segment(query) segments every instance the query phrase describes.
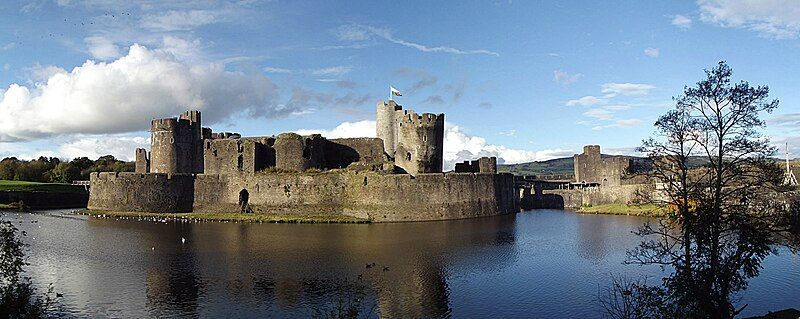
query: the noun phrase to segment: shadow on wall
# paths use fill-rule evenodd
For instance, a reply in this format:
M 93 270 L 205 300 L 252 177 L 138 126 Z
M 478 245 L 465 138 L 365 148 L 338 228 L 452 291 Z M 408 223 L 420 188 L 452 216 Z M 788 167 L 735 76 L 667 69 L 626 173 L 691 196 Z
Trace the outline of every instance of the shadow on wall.
M 540 193 L 531 195 L 530 193 L 525 193 L 521 199 L 520 208 L 524 210 L 537 209 L 552 209 L 565 210 L 565 201 L 563 196 L 559 194 L 542 194 Z

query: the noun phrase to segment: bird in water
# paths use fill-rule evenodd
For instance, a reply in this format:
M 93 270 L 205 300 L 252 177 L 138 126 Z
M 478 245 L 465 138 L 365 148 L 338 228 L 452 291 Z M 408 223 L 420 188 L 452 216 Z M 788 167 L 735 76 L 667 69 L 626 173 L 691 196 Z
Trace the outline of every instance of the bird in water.
M 181 240 L 182 244 L 184 244 L 186 240 L 185 239 L 183 236 Z

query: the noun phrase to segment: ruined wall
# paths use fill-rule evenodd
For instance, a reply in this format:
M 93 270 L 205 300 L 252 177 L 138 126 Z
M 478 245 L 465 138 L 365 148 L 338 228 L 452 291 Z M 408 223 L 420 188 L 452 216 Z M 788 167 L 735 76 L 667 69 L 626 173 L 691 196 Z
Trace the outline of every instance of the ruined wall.
M 390 160 L 384 150 L 384 142 L 378 138 L 344 138 L 327 140 L 325 151 L 325 169 L 344 168 L 348 168 L 356 170 L 366 170 L 379 171 L 383 169 L 383 165 Z
M 274 146 L 276 157 L 276 169 L 286 171 L 296 171 L 301 172 L 313 168 L 320 169 L 324 168 L 325 150 L 325 139 L 318 134 L 314 134 L 307 136 L 301 136 L 295 133 L 283 133 L 277 136 Z
M 187 111 L 179 115 L 179 120 L 185 121 L 189 123 L 189 138 L 191 139 L 188 151 L 189 156 L 187 165 L 189 169 L 188 173 L 201 173 L 204 171 L 203 150 L 203 139 L 211 136 L 211 130 L 207 128 L 202 128 L 201 112 L 197 111 Z
M 599 145 L 586 145 L 584 149 L 583 153 L 574 155 L 574 172 L 576 182 L 598 183 L 604 186 L 617 186 L 622 184 L 626 174 L 630 173 L 631 161 L 629 158 L 619 156 L 602 158 Z
M 415 175 L 421 173 L 435 173 L 442 172 L 443 158 L 444 124 L 444 114 L 434 114 L 426 113 L 419 115 L 413 112 L 404 115 L 402 119 L 398 124 L 398 137 L 395 155 L 395 165 L 401 168 L 409 174 Z
M 270 137 L 264 137 L 262 138 L 257 138 L 235 139 L 231 138 L 206 140 L 204 150 L 204 173 L 209 174 L 227 174 L 241 172 L 253 173 L 275 165 L 276 159 L 275 151 L 272 147 L 276 139 Z
M 473 161 L 465 161 L 461 163 L 456 163 L 455 168 L 455 172 L 464 172 L 497 173 L 497 162 L 496 157 L 481 157 L 480 159 Z
M 198 175 L 195 187 L 195 212 L 231 212 L 240 210 L 242 194 L 246 192 L 249 206 L 256 213 L 282 213 L 303 214 L 340 213 L 363 218 L 369 218 L 377 222 L 455 219 L 511 213 L 518 211 L 516 194 L 513 188 L 513 177 L 509 174 L 421 174 L 417 176 L 363 172 L 324 172 L 320 173 L 291 173 L 243 175 Z
M 137 148 L 135 152 L 135 173 L 148 173 L 150 170 L 150 161 L 147 150 L 142 148 Z
M 173 212 L 191 212 L 194 195 L 194 177 L 189 174 L 161 174 L 153 173 L 147 174 L 129 173 L 95 172 L 90 174 L 90 189 L 88 209 L 116 211 L 136 211 L 168 213 Z

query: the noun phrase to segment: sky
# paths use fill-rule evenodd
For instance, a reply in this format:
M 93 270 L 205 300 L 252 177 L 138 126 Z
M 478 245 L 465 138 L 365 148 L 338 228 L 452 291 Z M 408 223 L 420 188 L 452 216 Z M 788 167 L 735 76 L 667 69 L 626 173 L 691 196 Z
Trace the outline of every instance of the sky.
M 417 112 L 445 113 L 445 167 L 482 156 L 497 156 L 500 163 L 517 163 L 571 156 L 588 144 L 602 144 L 604 154 L 631 154 L 653 130 L 652 123 L 674 105 L 672 98 L 704 77 L 703 71 L 724 60 L 734 69 L 733 79 L 770 87 L 770 97 L 781 100 L 777 112 L 762 115 L 767 122 L 765 132 L 777 146 L 789 142 L 791 153 L 800 155 L 800 59 L 800 0 L 612 1 L 343 1 L 174 1 L 61 0 L 0 3 L 0 157 L 34 158 L 40 156 L 70 157 L 111 155 L 132 161 L 135 147 L 149 148 L 149 123 L 152 118 L 173 117 L 188 109 L 202 110 L 204 126 L 251 136 L 275 135 L 282 132 L 321 133 L 330 138 L 375 136 L 375 110 L 377 101 L 388 98 L 390 85 L 403 92 L 396 102 Z

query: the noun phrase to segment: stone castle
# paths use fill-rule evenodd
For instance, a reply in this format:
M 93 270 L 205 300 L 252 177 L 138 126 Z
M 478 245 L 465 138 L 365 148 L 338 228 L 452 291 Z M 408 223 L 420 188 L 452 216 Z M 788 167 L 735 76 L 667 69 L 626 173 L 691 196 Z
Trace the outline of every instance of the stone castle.
M 264 214 L 341 214 L 378 221 L 408 221 L 454 219 L 518 212 L 518 198 L 512 174 L 497 174 L 496 158 L 482 158 L 472 162 L 458 163 L 455 172 L 443 173 L 444 114 L 416 113 L 388 100 L 377 103 L 377 138 L 355 138 L 327 139 L 317 134 L 303 136 L 293 133 L 283 133 L 276 136 L 244 137 L 235 133 L 214 133 L 210 128 L 202 127 L 201 112 L 188 110 L 177 118 L 156 119 L 151 122 L 151 150 L 136 149 L 136 173 L 92 173 L 88 208 L 94 210 L 151 212 L 246 212 Z

